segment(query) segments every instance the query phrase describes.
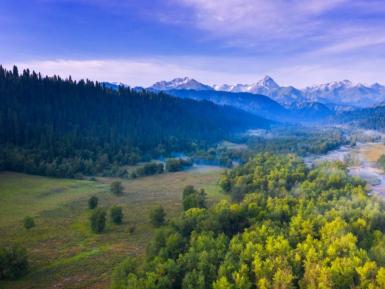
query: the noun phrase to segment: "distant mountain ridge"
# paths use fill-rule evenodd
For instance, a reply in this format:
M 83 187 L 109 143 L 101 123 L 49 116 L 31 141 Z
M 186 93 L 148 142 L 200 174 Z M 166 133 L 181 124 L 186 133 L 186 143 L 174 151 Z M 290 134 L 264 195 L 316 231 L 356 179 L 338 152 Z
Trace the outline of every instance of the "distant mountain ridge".
M 231 85 L 227 84 L 210 86 L 188 77 L 178 78 L 168 81 L 160 81 L 147 88 L 134 88 L 135 91 L 147 90 L 155 92 L 164 92 L 175 97 L 209 101 L 221 105 L 232 106 L 262 117 L 278 121 L 291 122 L 315 122 L 321 120 L 326 120 L 334 115 L 362 108 L 373 107 L 381 103 L 385 102 L 385 87 L 377 83 L 372 85 L 354 84 L 349 80 L 338 81 L 307 87 L 303 89 L 298 89 L 292 86 L 281 86 L 269 76 L 265 76 L 263 79 L 251 84 L 239 84 Z M 116 84 L 107 83 L 103 85 L 107 88 L 116 89 L 120 87 Z
M 170 81 L 163 81 L 157 82 L 147 89 L 151 90 L 160 91 L 175 89 L 183 89 L 204 90 L 214 90 L 211 86 L 203 84 L 193 79 L 186 77 L 182 78 L 176 78 Z
M 242 84 L 230 85 L 226 84 L 222 85 L 215 85 L 212 87 L 216 90 L 224 91 L 237 92 L 246 92 L 255 93 L 259 90 L 265 89 L 266 90 L 278 89 L 279 87 L 277 83 L 270 77 L 269 76 L 265 76 L 264 78 L 256 83 L 248 85 L 246 84 Z
M 325 84 L 305 88 L 302 92 L 309 100 L 316 100 L 322 102 L 332 102 L 336 104 L 349 105 L 360 107 L 369 107 L 374 106 L 379 104 L 385 100 L 385 87 L 377 83 L 370 85 L 365 85 L 360 83 L 354 84 L 348 80 L 343 80 L 343 81 L 327 83 Z
M 306 100 L 301 91 L 291 86 L 289 87 L 282 87 L 277 84 L 271 77 L 267 76 L 255 83 L 250 84 L 222 85 L 215 85 L 212 87 L 216 90 L 219 90 L 233 92 L 246 92 L 256 94 L 260 94 L 268 96 L 274 100 L 285 106 L 291 106 L 295 102 L 305 102 Z
M 210 86 L 199 82 L 193 79 L 187 77 L 179 78 L 169 81 L 164 81 L 158 82 L 147 89 L 158 91 L 163 91 L 179 89 L 206 90 L 211 90 L 238 93 L 242 92 L 268 96 L 282 105 L 286 107 L 290 107 L 296 105 L 307 102 L 316 102 L 335 107 L 346 107 L 350 106 L 357 107 L 371 107 L 385 101 L 385 86 L 376 83 L 372 85 L 365 85 L 360 83 L 354 84 L 348 80 L 338 81 L 307 87 L 303 89 L 298 89 L 292 86 L 281 86 L 270 77 L 266 75 L 263 79 L 251 84 L 239 84 L 231 85 L 227 84 Z

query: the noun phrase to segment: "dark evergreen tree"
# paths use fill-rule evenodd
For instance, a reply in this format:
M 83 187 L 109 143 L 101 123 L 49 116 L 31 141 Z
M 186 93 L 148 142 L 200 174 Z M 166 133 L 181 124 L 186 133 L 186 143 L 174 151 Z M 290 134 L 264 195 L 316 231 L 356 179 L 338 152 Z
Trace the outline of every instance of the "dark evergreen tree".
M 127 172 L 121 167 L 159 156 L 166 156 L 175 151 L 190 151 L 198 147 L 202 147 L 227 137 L 232 133 L 249 128 L 267 127 L 269 122 L 261 118 L 233 108 L 218 106 L 206 101 L 200 102 L 172 97 L 162 93 L 157 94 L 146 91 L 137 91 L 122 87 L 117 90 L 109 89 L 98 83 L 87 80 L 75 81 L 70 79 L 64 80 L 57 76 L 51 77 L 43 77 L 39 74 L 25 69 L 21 74 L 16 67 L 10 72 L 0 66 L 0 169 L 4 169 L 58 177 L 78 177 L 97 174 L 125 176 Z

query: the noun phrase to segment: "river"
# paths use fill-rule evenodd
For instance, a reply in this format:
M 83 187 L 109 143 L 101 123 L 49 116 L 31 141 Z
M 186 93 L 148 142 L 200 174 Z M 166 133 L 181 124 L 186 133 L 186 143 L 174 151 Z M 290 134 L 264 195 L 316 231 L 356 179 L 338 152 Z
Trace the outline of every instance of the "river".
M 353 176 L 357 176 L 362 178 L 367 181 L 370 194 L 376 194 L 385 198 L 385 174 L 383 170 L 379 168 L 376 162 L 379 157 L 385 153 L 384 137 L 381 140 L 377 142 L 358 143 L 354 146 L 343 146 L 338 149 L 331 151 L 325 155 L 305 158 L 305 162 L 308 164 L 317 164 L 324 161 L 344 161 L 348 164 L 349 174 Z

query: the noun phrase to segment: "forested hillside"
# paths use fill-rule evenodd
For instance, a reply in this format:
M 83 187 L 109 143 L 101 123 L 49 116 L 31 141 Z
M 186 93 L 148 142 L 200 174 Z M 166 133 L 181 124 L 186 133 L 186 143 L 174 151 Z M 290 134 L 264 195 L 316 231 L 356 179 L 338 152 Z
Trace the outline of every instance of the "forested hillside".
M 208 209 L 202 201 L 186 208 L 179 218 L 172 220 L 160 230 L 148 249 L 147 258 L 145 264 L 130 257 L 114 271 L 112 289 L 186 288 L 203 289 L 262 289 L 289 288 L 316 289 L 385 288 L 385 224 L 384 203 L 367 195 L 363 181 L 349 176 L 343 163 L 326 163 L 313 169 L 308 169 L 301 160 L 292 155 L 280 156 L 269 154 L 259 154 L 253 160 L 223 175 L 221 182 L 224 191 L 240 202 L 234 203 L 223 201 Z M 195 192 L 189 188 L 184 194 L 184 200 Z M 203 193 L 195 191 L 196 198 L 201 199 Z
M 220 105 L 229 105 L 257 115 L 281 121 L 285 121 L 289 120 L 290 112 L 283 107 L 278 103 L 264 95 L 257 95 L 249 93 L 234 93 L 221 91 L 205 90 L 177 89 L 179 90 L 168 90 L 167 93 L 182 98 L 198 100 L 207 100 Z
M 242 92 L 232 92 L 209 90 L 177 89 L 173 89 L 171 90 L 167 90 L 167 93 L 178 97 L 199 100 L 207 100 L 220 105 L 229 105 L 260 116 L 282 122 L 290 122 L 295 123 L 306 122 L 319 123 L 320 120 L 325 120 L 330 116 L 334 115 L 334 111 L 331 110 L 323 104 L 318 102 L 302 102 L 298 103 L 293 101 L 289 107 L 285 107 L 272 99 L 265 95 Z
M 162 93 L 139 92 L 121 87 L 117 90 L 103 88 L 100 84 L 90 81 L 74 81 L 70 78 L 65 80 L 58 77 L 43 77 L 39 74 L 25 70 L 20 74 L 15 66 L 12 72 L 0 67 L 0 168 L 52 176 L 73 177 L 78 174 L 90 175 L 103 172 L 116 175 L 121 173 L 118 168 L 122 165 L 133 164 L 141 160 L 168 154 L 173 151 L 188 151 L 200 146 L 218 141 L 229 136 L 231 133 L 254 127 L 268 127 L 268 121 L 233 108 L 215 105 L 206 101 L 199 102 L 191 100 L 175 98 Z
M 381 105 L 376 107 L 356 110 L 343 113 L 339 118 L 339 121 L 350 124 L 355 124 L 361 127 L 369 129 L 381 130 L 385 130 L 385 105 Z

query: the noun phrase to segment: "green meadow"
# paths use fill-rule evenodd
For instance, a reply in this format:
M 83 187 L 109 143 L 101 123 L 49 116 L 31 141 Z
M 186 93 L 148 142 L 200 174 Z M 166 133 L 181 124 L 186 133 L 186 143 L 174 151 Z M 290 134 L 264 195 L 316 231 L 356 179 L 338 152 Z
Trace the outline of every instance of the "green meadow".
M 107 288 L 110 282 L 111 271 L 115 265 L 129 255 L 144 256 L 146 246 L 155 232 L 149 221 L 149 211 L 158 204 L 163 206 L 169 218 L 175 216 L 181 209 L 181 192 L 186 185 L 193 185 L 197 188 L 205 188 L 210 203 L 226 197 L 221 193 L 217 184 L 221 169 L 202 171 L 189 171 L 145 177 L 132 180 L 120 180 L 124 187 L 124 195 L 116 196 L 109 191 L 110 184 L 115 178 L 98 178 L 94 181 L 50 178 L 9 172 L 0 173 L 0 245 L 19 244 L 28 249 L 30 273 L 17 281 L 0 281 L 0 288 L 35 289 L 44 288 Z M 115 205 L 122 206 L 124 214 L 123 225 L 114 225 L 108 218 L 106 230 L 103 234 L 96 234 L 91 231 L 89 224 L 90 211 L 86 202 L 93 194 L 99 198 L 99 206 L 108 210 Z M 28 231 L 23 227 L 22 221 L 25 216 L 34 216 L 36 226 Z

